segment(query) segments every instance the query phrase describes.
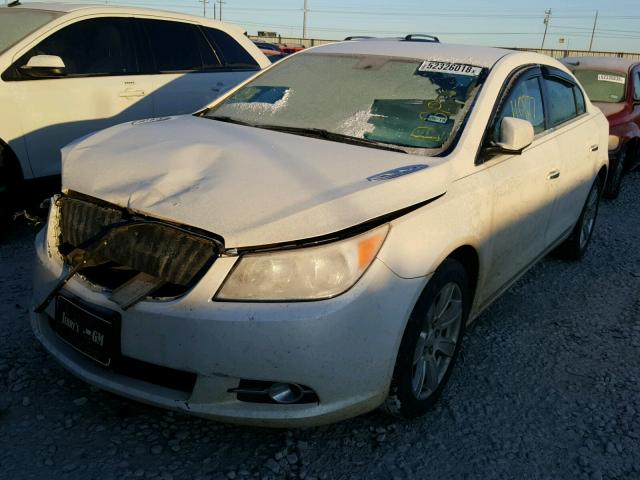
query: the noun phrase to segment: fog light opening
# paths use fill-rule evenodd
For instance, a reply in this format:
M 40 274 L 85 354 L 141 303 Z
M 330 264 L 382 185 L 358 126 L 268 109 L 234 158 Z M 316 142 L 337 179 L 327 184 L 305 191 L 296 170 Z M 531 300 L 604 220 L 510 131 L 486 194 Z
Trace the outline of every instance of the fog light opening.
M 269 387 L 268 394 L 270 399 L 277 403 L 284 404 L 290 404 L 300 402 L 304 395 L 304 391 L 302 387 L 296 384 L 274 383 Z
M 228 393 L 235 393 L 237 400 L 244 402 L 256 403 L 277 404 L 282 405 L 319 403 L 319 399 L 314 390 L 307 386 L 293 383 L 241 379 L 239 383 L 238 387 L 229 389 Z

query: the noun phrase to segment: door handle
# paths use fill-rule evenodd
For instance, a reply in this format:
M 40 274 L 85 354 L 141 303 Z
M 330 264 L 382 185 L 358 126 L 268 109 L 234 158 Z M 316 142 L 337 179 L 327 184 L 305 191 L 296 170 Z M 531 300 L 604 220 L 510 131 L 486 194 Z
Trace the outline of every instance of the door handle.
M 560 177 L 560 171 L 558 170 L 554 170 L 548 173 L 547 179 L 551 180 L 556 179 Z
M 597 145 L 592 145 L 590 148 L 591 151 L 594 152 L 599 150 L 599 146 Z
M 129 89 L 119 92 L 119 96 L 123 98 L 137 97 L 141 97 L 145 95 L 145 91 L 143 90 L 130 90 Z

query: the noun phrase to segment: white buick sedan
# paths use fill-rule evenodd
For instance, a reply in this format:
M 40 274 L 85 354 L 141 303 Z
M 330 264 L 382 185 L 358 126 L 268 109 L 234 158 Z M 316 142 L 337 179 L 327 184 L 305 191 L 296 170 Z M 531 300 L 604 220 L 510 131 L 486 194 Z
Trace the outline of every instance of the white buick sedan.
M 589 244 L 608 167 L 608 124 L 565 67 L 547 56 L 506 50 L 421 42 L 410 39 L 351 41 L 305 50 L 259 73 L 196 115 L 150 119 L 116 126 L 75 142 L 63 149 L 63 193 L 53 200 L 47 227 L 38 235 L 32 328 L 46 349 L 70 371 L 100 388 L 148 403 L 228 422 L 278 426 L 322 424 L 361 414 L 383 405 L 392 413 L 412 418 L 425 412 L 439 397 L 452 371 L 465 327 L 540 258 L 555 249 L 568 258 L 579 259 Z

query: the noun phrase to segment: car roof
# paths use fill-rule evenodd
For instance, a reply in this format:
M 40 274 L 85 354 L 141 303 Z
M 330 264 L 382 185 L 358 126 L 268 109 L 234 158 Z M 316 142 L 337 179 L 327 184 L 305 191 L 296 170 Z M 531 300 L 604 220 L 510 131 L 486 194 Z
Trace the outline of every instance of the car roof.
M 430 42 L 415 42 L 396 39 L 376 39 L 376 41 L 352 41 L 340 42 L 319 46 L 309 50 L 307 54 L 331 54 L 380 55 L 404 58 L 419 59 L 461 63 L 484 67 L 491 67 L 501 58 L 509 54 L 519 54 L 514 51 L 500 48 L 473 46 Z
M 634 60 L 612 57 L 580 56 L 575 57 L 566 57 L 561 59 L 562 64 L 563 63 L 572 70 L 580 70 L 584 69 L 589 70 L 606 70 L 627 73 L 630 68 L 639 62 Z
M 33 2 L 31 3 L 25 3 L 9 8 L 14 9 L 29 9 L 53 11 L 57 12 L 68 13 L 77 10 L 89 8 L 102 7 L 106 6 L 103 4 L 81 4 L 54 2 L 50 3 L 40 2 Z
M 148 8 L 131 6 L 116 4 L 85 3 L 81 4 L 76 3 L 56 2 L 47 3 L 43 2 L 30 2 L 11 7 L 4 7 L 12 10 L 23 9 L 39 10 L 57 12 L 63 14 L 67 14 L 79 11 L 87 11 L 87 13 L 105 14 L 114 13 L 126 14 L 155 15 L 159 13 L 176 19 L 180 19 L 193 22 L 204 23 L 217 22 L 212 19 L 156 8 Z M 240 30 L 240 27 L 226 24 L 228 27 Z

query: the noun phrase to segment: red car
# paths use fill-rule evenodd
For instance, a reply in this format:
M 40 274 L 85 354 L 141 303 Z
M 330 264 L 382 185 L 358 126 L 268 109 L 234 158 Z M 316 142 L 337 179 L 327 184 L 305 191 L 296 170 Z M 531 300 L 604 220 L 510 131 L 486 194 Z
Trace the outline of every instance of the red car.
M 304 49 L 304 45 L 298 44 L 280 44 L 280 50 L 286 54 L 290 54 L 295 53 Z
M 592 102 L 601 109 L 609 121 L 610 129 L 610 172 L 605 191 L 607 198 L 617 198 L 624 171 L 634 168 L 640 164 L 640 62 L 610 57 L 567 57 L 561 61 L 575 74 Z
M 254 43 L 269 60 L 273 63 L 281 59 L 287 55 L 287 54 L 282 51 L 278 45 L 266 42 L 254 41 Z

